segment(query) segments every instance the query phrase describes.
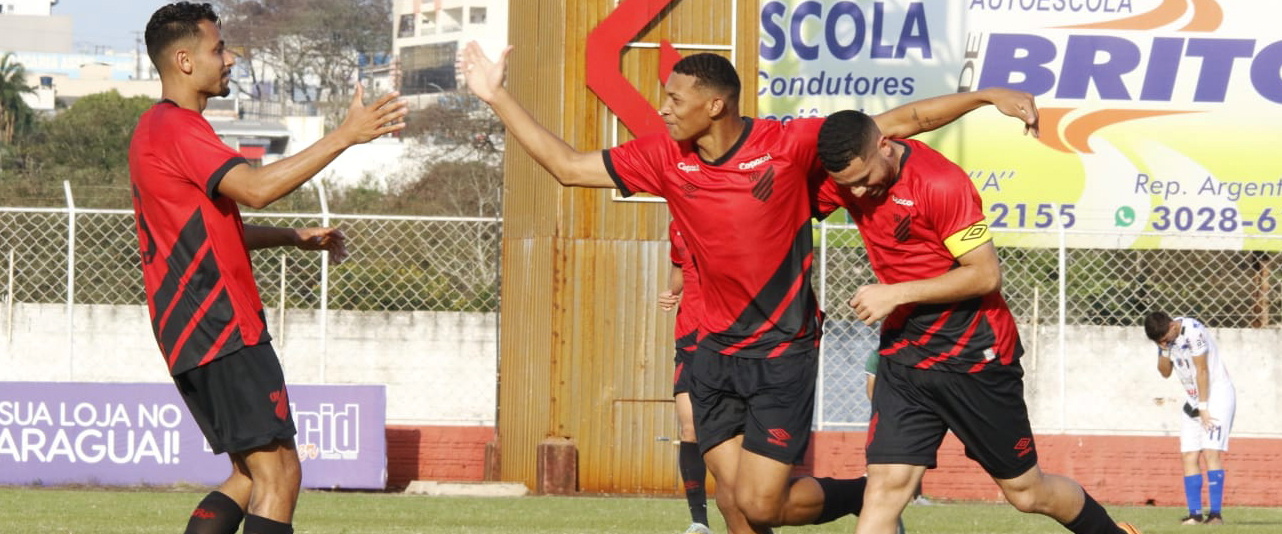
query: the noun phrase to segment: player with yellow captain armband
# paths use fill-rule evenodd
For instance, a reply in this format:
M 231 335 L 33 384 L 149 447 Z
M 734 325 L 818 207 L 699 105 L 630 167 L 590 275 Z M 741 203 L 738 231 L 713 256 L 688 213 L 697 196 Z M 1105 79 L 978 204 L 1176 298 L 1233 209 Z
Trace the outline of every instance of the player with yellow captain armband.
M 820 187 L 817 206 L 822 216 L 844 206 L 858 226 L 872 268 L 880 283 L 861 286 L 849 303 L 866 324 L 882 321 L 879 355 L 866 450 L 868 479 L 856 534 L 893 533 L 895 523 L 927 468 L 935 467 L 937 451 L 947 431 L 951 430 L 965 446 L 967 456 L 979 463 L 1001 489 L 1006 499 L 1021 511 L 1048 515 L 1076 534 L 1131 534 L 1137 532 L 1131 525 L 1113 523 L 1107 512 L 1072 479 L 1041 472 L 1023 393 L 1022 348 L 1012 315 L 1002 296 L 1000 266 L 982 210 L 981 200 L 967 173 L 921 141 L 887 139 L 868 116 L 856 111 L 842 111 L 827 117 L 818 135 L 818 157 L 831 178 Z

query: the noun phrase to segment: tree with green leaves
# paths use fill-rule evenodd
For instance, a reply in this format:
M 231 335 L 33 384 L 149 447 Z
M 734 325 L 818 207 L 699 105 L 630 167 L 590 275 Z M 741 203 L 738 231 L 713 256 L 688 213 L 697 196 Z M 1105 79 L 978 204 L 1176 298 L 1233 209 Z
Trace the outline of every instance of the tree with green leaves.
M 0 144 L 7 145 L 12 144 L 14 137 L 30 130 L 35 118 L 34 112 L 21 98 L 23 94 L 34 94 L 34 87 L 26 85 L 26 72 L 24 67 L 16 58 L 13 53 L 5 53 L 0 59 Z
M 62 203 L 62 181 L 69 181 L 77 193 L 77 203 L 86 207 L 123 208 L 130 206 L 128 162 L 128 148 L 139 117 L 155 102 L 150 98 L 143 96 L 127 98 L 114 91 L 84 96 L 53 117 L 37 121 L 32 131 L 16 144 L 15 154 L 6 163 L 6 173 L 0 177 L 0 196 L 19 199 L 28 204 Z

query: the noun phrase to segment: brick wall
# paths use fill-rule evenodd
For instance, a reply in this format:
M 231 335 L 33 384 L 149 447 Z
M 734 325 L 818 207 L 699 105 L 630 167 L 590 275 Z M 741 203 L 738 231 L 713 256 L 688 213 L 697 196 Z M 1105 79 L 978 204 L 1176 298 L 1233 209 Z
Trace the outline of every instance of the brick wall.
M 1142 504 L 1149 502 L 1162 506 L 1184 505 L 1182 467 L 1177 437 L 1104 436 L 1092 435 L 1037 435 L 1036 441 L 1040 465 L 1045 472 L 1067 475 L 1082 484 L 1098 501 L 1111 503 Z M 1276 506 L 1282 503 L 1282 478 L 1274 474 L 1282 471 L 1282 439 L 1233 438 L 1225 458 L 1225 506 Z M 924 494 L 947 499 L 1001 501 L 1003 497 L 997 487 L 977 464 L 965 457 L 963 445 L 950 433 L 938 453 L 938 468 L 927 472 L 924 483 Z M 815 432 L 807 458 L 808 467 L 817 476 L 854 477 L 864 474 L 864 432 L 825 432 Z
M 1158 437 L 1083 435 L 1047 435 L 1036 436 L 1040 464 L 1045 472 L 1067 475 L 1085 486 L 1100 502 L 1176 506 L 1184 504 L 1181 464 L 1177 437 Z M 401 489 L 413 480 L 484 481 L 485 445 L 496 437 L 494 427 L 460 426 L 388 426 L 386 430 L 388 457 L 388 488 Z M 1225 458 L 1226 480 L 1225 506 L 1277 506 L 1282 503 L 1282 478 L 1274 474 L 1282 471 L 1282 439 L 1233 438 Z M 994 483 L 975 463 L 965 457 L 961 443 L 949 433 L 938 454 L 938 468 L 927 472 L 923 490 L 929 497 L 960 500 L 1002 501 L 1002 496 Z M 797 473 L 819 476 L 856 477 L 865 473 L 864 448 L 866 432 L 815 432 L 804 466 L 798 466 Z
M 386 427 L 387 449 L 388 489 L 403 489 L 412 480 L 459 481 L 479 481 L 484 480 L 485 444 L 495 438 L 495 428 L 486 426 L 398 426 L 390 425 Z

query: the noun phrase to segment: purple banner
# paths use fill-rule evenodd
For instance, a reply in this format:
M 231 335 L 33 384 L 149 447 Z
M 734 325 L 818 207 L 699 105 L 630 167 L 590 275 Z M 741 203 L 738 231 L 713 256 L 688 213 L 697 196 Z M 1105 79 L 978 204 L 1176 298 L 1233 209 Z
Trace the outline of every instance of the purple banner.
M 213 455 L 173 384 L 0 382 L 0 484 L 92 484 L 115 485 L 194 483 L 213 485 L 221 483 L 231 471 L 227 455 Z M 382 386 L 322 385 L 290 385 L 289 396 L 298 433 L 295 439 L 302 466 L 303 487 L 383 489 L 386 483 L 385 390 Z

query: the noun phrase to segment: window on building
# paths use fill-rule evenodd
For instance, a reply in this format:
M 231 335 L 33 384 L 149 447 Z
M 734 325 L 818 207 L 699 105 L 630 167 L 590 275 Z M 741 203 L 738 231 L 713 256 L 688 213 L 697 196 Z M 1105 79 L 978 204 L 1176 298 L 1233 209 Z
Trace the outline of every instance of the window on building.
M 462 30 L 463 12 L 463 7 L 456 7 L 442 10 L 443 17 L 440 23 L 442 33 L 458 32 Z
M 437 13 L 434 11 L 429 11 L 422 13 L 421 21 L 422 21 L 421 35 L 430 35 L 436 33 L 437 23 Z
M 487 15 L 487 8 L 483 7 L 472 7 L 469 11 L 469 24 L 481 25 L 486 23 Z
M 401 67 L 402 75 L 400 92 L 405 95 L 437 93 L 454 90 L 457 86 L 456 74 L 454 64 L 458 49 L 458 42 L 443 43 L 406 47 L 401 50 Z
M 415 34 L 415 20 L 413 14 L 406 14 L 401 16 L 398 28 L 398 37 L 403 38 L 413 37 Z

